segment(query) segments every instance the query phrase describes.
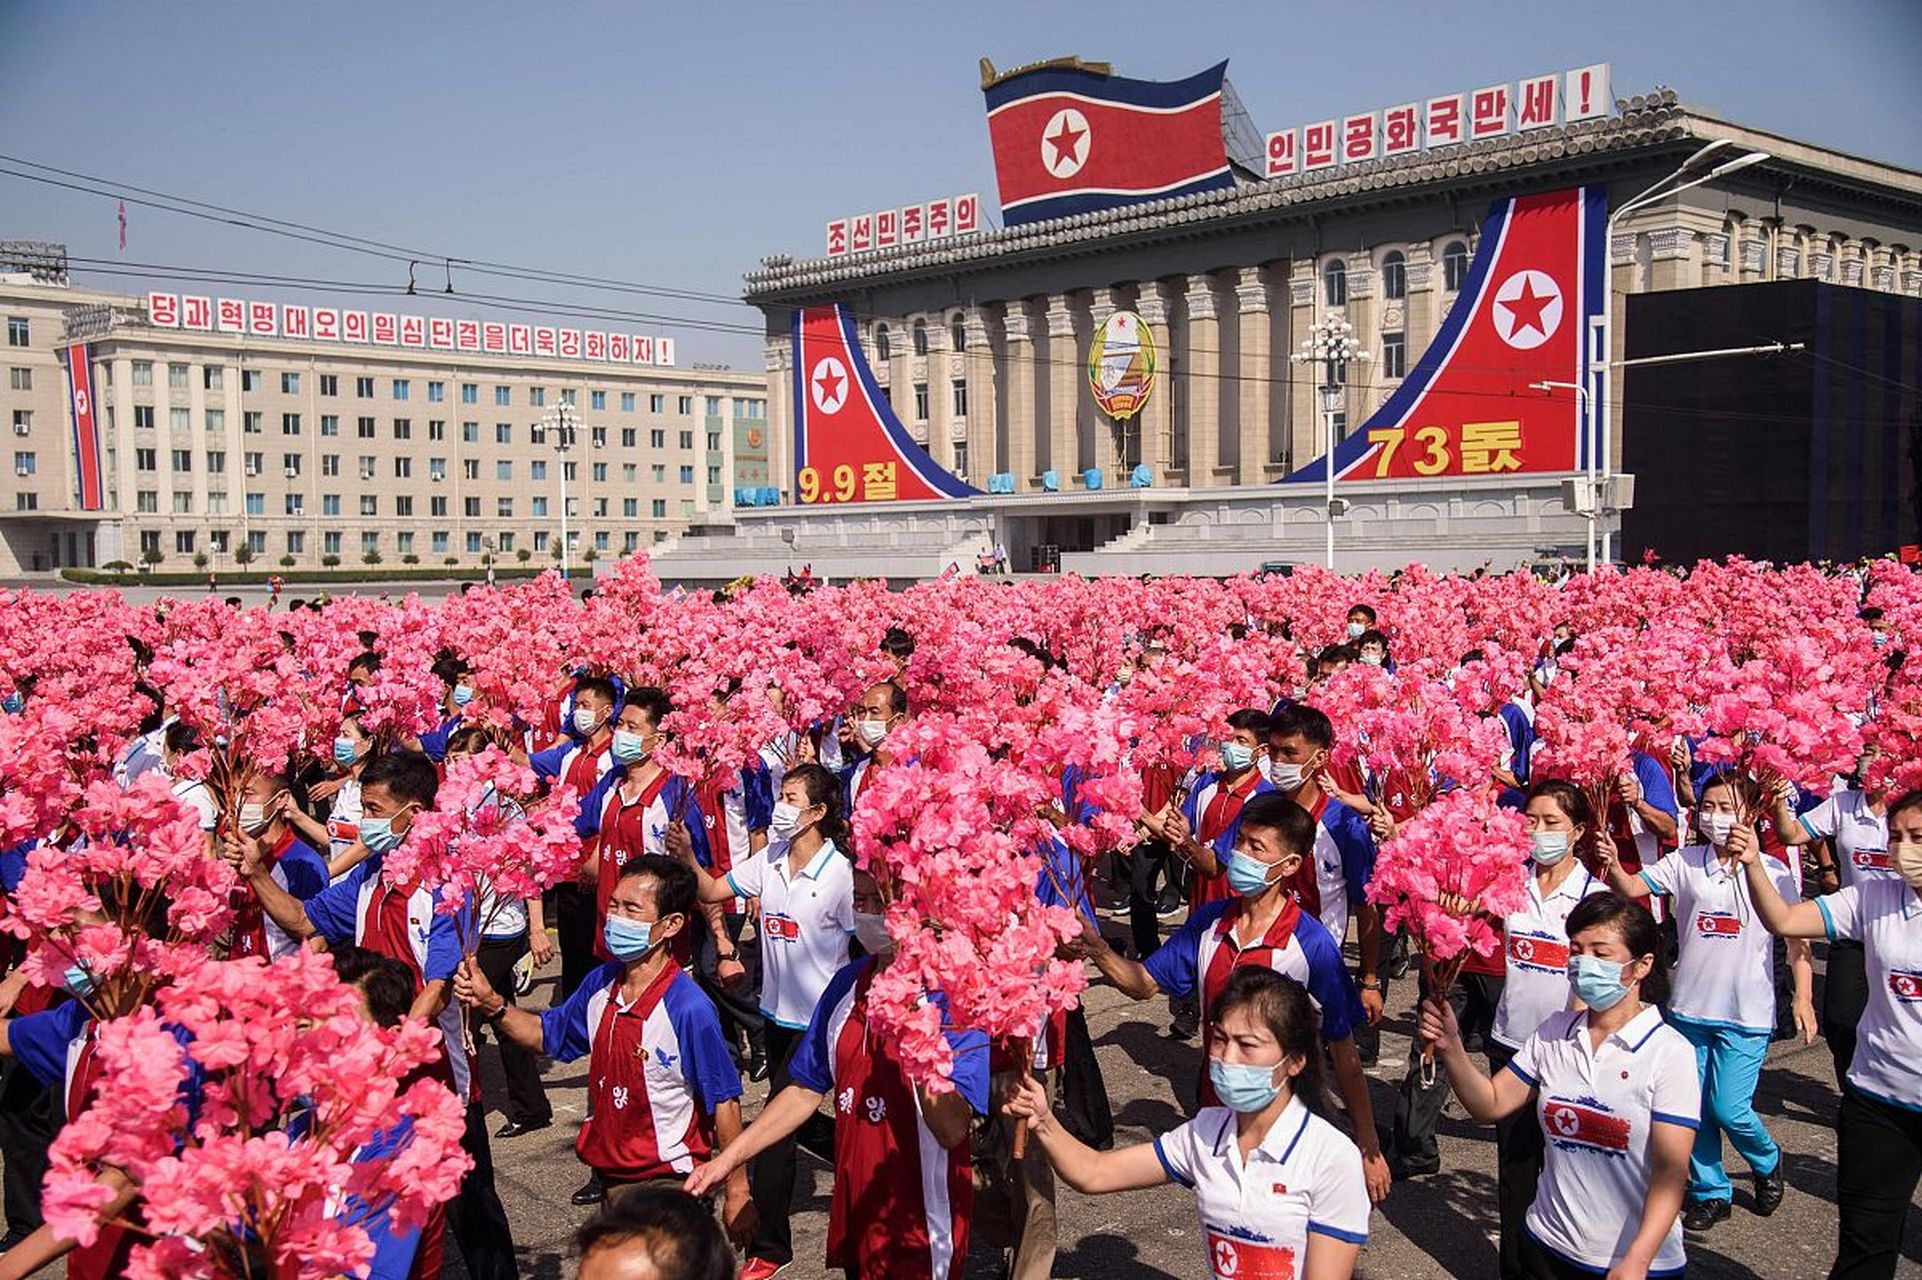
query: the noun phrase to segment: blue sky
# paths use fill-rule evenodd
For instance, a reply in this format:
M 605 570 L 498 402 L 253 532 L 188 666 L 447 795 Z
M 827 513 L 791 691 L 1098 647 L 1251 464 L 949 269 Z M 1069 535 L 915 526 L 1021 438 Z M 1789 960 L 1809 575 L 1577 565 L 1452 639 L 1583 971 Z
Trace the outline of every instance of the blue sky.
M 976 189 L 993 212 L 993 179 L 975 63 L 984 54 L 1001 67 L 1075 52 L 1141 78 L 1179 78 L 1220 59 L 1262 130 L 1593 62 L 1612 62 L 1618 95 L 1669 84 L 1688 101 L 1749 124 L 1922 169 L 1921 1 L 1831 0 L 1816 8 L 1780 0 L 1608 0 L 1604 3 L 1331 3 L 883 4 L 401 3 L 109 3 L 0 0 L 0 152 L 196 198 L 449 254 L 731 295 L 764 253 L 817 253 L 828 217 Z M 346 280 L 405 281 L 405 266 L 131 206 L 126 260 Z M 46 188 L 0 174 L 0 236 L 64 240 L 77 257 L 117 258 L 113 200 Z M 753 325 L 748 309 L 475 280 L 472 288 Z M 620 327 L 677 334 L 682 363 L 713 359 L 758 369 L 759 340 L 638 321 Z M 213 292 L 290 298 L 286 289 L 227 287 Z

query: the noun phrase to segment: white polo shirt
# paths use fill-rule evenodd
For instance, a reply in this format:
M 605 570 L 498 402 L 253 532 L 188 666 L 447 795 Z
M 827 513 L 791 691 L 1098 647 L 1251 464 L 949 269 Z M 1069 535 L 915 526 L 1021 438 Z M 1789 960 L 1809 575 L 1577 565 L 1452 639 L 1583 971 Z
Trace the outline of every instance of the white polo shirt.
M 1545 898 L 1532 871 L 1527 880 L 1527 905 L 1505 919 L 1506 976 L 1495 1015 L 1493 1038 L 1510 1049 L 1519 1049 L 1549 1015 L 1569 1008 L 1570 988 L 1567 973 L 1570 946 L 1565 924 L 1569 914 L 1587 895 L 1607 892 L 1607 886 L 1571 858 L 1572 869 Z
M 1694 1047 L 1650 1005 L 1623 1027 L 1592 1048 L 1587 1011 L 1552 1013 L 1506 1067 L 1535 1088 L 1535 1104 L 1547 1149 L 1535 1199 L 1526 1214 L 1526 1229 L 1547 1249 L 1583 1269 L 1604 1272 L 1623 1256 L 1639 1231 L 1651 1175 L 1649 1140 L 1653 1123 L 1660 1121 L 1696 1131 L 1700 1120 L 1700 1087 Z M 1648 1273 L 1651 1277 L 1682 1275 L 1686 1264 L 1679 1218 L 1672 1223 Z
M 760 898 L 759 926 L 762 974 L 761 1012 L 783 1028 L 805 1030 L 827 985 L 849 959 L 849 939 L 853 928 L 852 863 L 828 840 L 801 872 L 790 876 L 786 842 L 770 841 L 763 853 L 735 864 L 726 877 L 736 896 Z
M 1299 1098 L 1292 1098 L 1260 1143 L 1244 1161 L 1236 1140 L 1236 1113 L 1225 1107 L 1206 1107 L 1190 1122 L 1154 1140 L 1155 1151 L 1169 1177 L 1194 1191 L 1213 1280 L 1300 1276 L 1304 1271 L 1311 1232 L 1358 1245 L 1367 1242 L 1370 1208 L 1359 1150 L 1338 1128 L 1309 1111 Z
M 1810 836 L 1817 839 L 1831 838 L 1835 841 L 1840 885 L 1845 888 L 1866 879 L 1898 879 L 1889 853 L 1886 816 L 1870 810 L 1867 798 L 1861 791 L 1850 789 L 1835 791 L 1818 806 L 1801 816 L 1800 821 Z
M 195 811 L 202 832 L 212 832 L 216 829 L 218 814 L 217 805 L 210 790 L 203 781 L 196 779 L 181 779 L 174 782 L 169 790 L 179 802 Z
M 1813 899 L 1821 910 L 1830 940 L 1847 939 L 1862 942 L 1869 985 L 1868 999 L 1857 1029 L 1857 1044 L 1846 1078 L 1861 1093 L 1906 1109 L 1922 1111 L 1922 1073 L 1915 1064 L 1922 1062 L 1922 899 L 1900 878 L 1875 877 Z
M 1673 899 L 1680 943 L 1668 1007 L 1672 1016 L 1693 1022 L 1760 1033 L 1772 1032 L 1777 1022 L 1772 959 L 1772 937 L 1757 916 L 1739 863 L 1724 865 L 1708 844 L 1687 844 L 1639 873 L 1652 890 Z M 1799 873 L 1767 854 L 1762 855 L 1771 880 L 1787 903 L 1800 901 Z

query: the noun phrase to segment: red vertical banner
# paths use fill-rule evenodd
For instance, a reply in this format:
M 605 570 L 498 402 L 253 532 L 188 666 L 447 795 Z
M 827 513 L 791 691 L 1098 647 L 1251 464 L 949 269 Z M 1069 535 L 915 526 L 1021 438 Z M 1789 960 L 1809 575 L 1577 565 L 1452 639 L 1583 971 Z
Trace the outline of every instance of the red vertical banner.
M 87 344 L 72 344 L 66 348 L 67 368 L 80 510 L 97 511 L 104 509 L 104 493 L 97 411 L 92 387 L 90 349 Z

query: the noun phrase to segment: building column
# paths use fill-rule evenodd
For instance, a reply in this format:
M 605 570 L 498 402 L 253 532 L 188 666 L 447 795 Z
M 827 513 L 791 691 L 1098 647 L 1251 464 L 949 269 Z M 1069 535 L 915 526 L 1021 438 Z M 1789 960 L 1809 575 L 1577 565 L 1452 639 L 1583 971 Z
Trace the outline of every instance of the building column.
M 1652 230 L 1649 235 L 1650 249 L 1650 269 L 1648 287 L 1650 291 L 1687 288 L 1699 283 L 1699 275 L 1694 269 L 1694 255 L 1697 236 L 1693 230 L 1680 226 L 1669 226 Z
M 928 330 L 929 345 L 923 373 L 928 395 L 929 415 L 925 425 L 927 450 L 941 468 L 952 471 L 952 409 L 951 380 L 955 376 L 958 353 L 952 350 L 948 322 L 944 313 L 936 312 Z
M 1077 420 L 1080 389 L 1079 368 L 1076 358 L 1075 320 L 1072 302 L 1066 294 L 1054 294 L 1047 297 L 1045 315 L 1048 338 L 1047 359 L 1047 424 L 1048 452 L 1043 468 L 1057 471 L 1064 491 L 1068 490 L 1070 478 L 1079 471 Z
M 1237 308 L 1239 372 L 1238 390 L 1238 430 L 1235 483 L 1246 485 L 1260 483 L 1265 479 L 1269 453 L 1269 426 L 1271 395 L 1270 377 L 1276 376 L 1271 359 L 1271 325 L 1269 292 L 1260 266 L 1240 269 L 1235 290 Z
M 767 421 L 768 485 L 778 488 L 789 502 L 795 500 L 792 492 L 794 468 L 793 441 L 795 413 L 791 395 L 790 343 L 771 339 L 764 344 L 764 366 L 766 370 L 768 409 Z M 457 470 L 459 464 L 457 459 L 453 464 Z
M 1410 245 L 1406 251 L 1405 295 L 1402 301 L 1402 328 L 1407 356 L 1407 367 L 1411 370 L 1432 339 L 1439 325 L 1439 317 L 1435 292 L 1434 265 L 1430 246 L 1424 242 Z
M 1290 468 L 1299 469 L 1318 456 L 1321 426 L 1317 394 L 1320 374 L 1313 366 L 1298 364 L 1289 359 L 1281 366 L 1289 370 L 1290 410 L 1287 436 Z M 1319 271 L 1313 257 L 1293 262 L 1288 283 L 1289 301 L 1290 358 L 1295 352 L 1295 344 L 1311 332 L 1316 322 L 1316 295 L 1320 287 Z
M 1138 286 L 1137 311 L 1156 346 L 1158 366 L 1155 386 L 1129 428 L 1139 439 L 1139 458 L 1152 470 L 1156 484 L 1168 483 L 1171 476 L 1185 474 L 1175 447 L 1174 403 L 1178 376 L 1186 382 L 1185 369 L 1177 368 L 1169 311 L 1169 290 L 1161 282 L 1147 281 Z M 1116 461 L 1109 471 L 1109 484 L 1125 485 L 1133 468 Z
M 1221 432 L 1221 338 L 1217 301 L 1210 276 L 1203 274 L 1188 277 L 1184 300 L 1187 311 L 1185 377 L 1189 459 L 1188 480 L 1189 487 L 1210 487 L 1220 484 L 1223 459 Z
M 1036 377 L 1037 355 L 1033 337 L 1034 318 L 1025 299 L 1012 299 L 1005 304 L 1004 325 L 1004 357 L 1006 384 L 1006 457 L 1002 459 L 1003 469 L 1014 477 L 1017 489 L 1026 490 L 1036 487 L 1038 474 L 1037 451 L 1039 428 L 1036 411 Z
M 1896 273 L 1892 251 L 1885 246 L 1877 245 L 1868 250 L 1868 277 L 1869 287 L 1880 292 L 1894 292 L 1896 285 Z
M 1345 315 L 1353 327 L 1356 343 L 1371 359 L 1350 367 L 1344 398 L 1347 434 L 1354 434 L 1371 413 L 1379 399 L 1386 399 L 1381 386 L 1380 357 L 1380 302 L 1377 296 L 1378 273 L 1374 267 L 1372 255 L 1364 250 L 1347 258 L 1347 305 Z
M 966 429 L 969 480 L 976 488 L 986 489 L 986 477 L 998 469 L 995 449 L 998 433 L 995 364 L 987 313 L 977 306 L 967 308 L 964 321 L 967 349 L 963 362 L 967 400 Z
M 1086 416 L 1089 425 L 1088 454 L 1091 466 L 1102 469 L 1105 487 L 1114 488 L 1121 477 L 1117 476 L 1118 460 L 1115 438 L 1122 434 L 1121 425 L 1105 413 L 1093 399 L 1092 390 L 1087 388 L 1082 363 L 1076 361 L 1076 379 L 1088 409 Z M 1088 342 L 1085 348 L 1079 343 L 1076 347 L 1077 357 L 1092 349 L 1095 338 L 1110 317 L 1126 306 L 1125 299 L 1117 299 L 1115 288 L 1097 287 L 1090 291 Z M 1141 430 L 1145 423 L 1138 415 L 1128 426 L 1127 430 Z

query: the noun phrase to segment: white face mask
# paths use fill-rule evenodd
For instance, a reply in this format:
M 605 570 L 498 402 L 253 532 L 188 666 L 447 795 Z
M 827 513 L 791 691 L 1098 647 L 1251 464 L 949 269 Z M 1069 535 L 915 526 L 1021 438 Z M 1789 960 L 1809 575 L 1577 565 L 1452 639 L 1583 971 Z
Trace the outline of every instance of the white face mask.
M 1351 642 L 1358 639 L 1366 632 L 1367 628 L 1365 624 L 1351 621 L 1347 623 L 1346 632 L 1347 637 Z
M 1384 655 L 1370 651 L 1360 654 L 1360 661 L 1365 665 L 1379 667 L 1384 665 Z
M 1267 763 L 1267 777 L 1271 785 L 1284 792 L 1291 792 L 1300 788 L 1306 780 L 1306 769 L 1302 764 L 1278 761 L 1270 758 Z
M 892 952 L 895 945 L 885 926 L 885 915 L 855 911 L 853 915 L 855 937 L 870 955 L 881 956 Z
M 857 720 L 855 726 L 857 735 L 862 744 L 871 750 L 881 744 L 890 732 L 886 720 Z
M 269 825 L 271 819 L 266 805 L 253 802 L 245 802 L 238 809 L 238 823 L 242 830 L 249 835 L 257 835 Z
M 800 819 L 801 807 L 782 801 L 774 804 L 770 817 L 768 829 L 770 836 L 778 839 L 791 840 L 801 829 Z
M 591 735 L 598 729 L 600 722 L 599 714 L 591 708 L 579 707 L 574 710 L 572 717 L 572 722 L 576 731 L 584 735 Z
M 1703 812 L 1698 815 L 1697 826 L 1701 833 L 1718 849 L 1726 847 L 1735 823 L 1735 817 L 1731 814 L 1711 812 Z

